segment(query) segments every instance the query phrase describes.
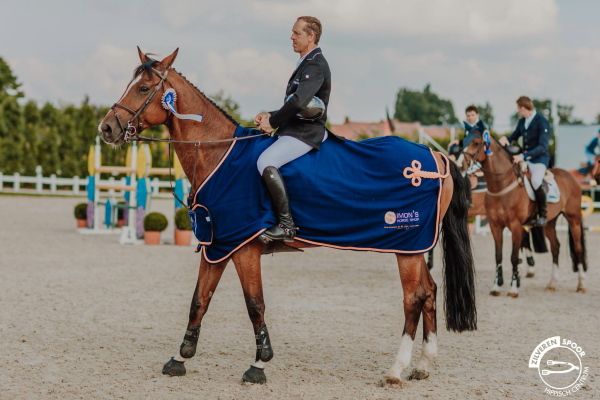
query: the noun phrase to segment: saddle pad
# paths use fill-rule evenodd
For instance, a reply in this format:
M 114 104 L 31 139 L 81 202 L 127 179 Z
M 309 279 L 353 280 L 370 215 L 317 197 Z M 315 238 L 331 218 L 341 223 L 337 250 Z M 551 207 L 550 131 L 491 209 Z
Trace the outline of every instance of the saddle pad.
M 558 203 L 560 200 L 560 191 L 557 183 L 551 171 L 547 170 L 543 180 L 547 184 L 548 188 L 546 195 L 546 199 L 547 203 Z M 525 175 L 525 187 L 529 198 L 533 201 L 535 201 L 535 194 L 529 178 Z

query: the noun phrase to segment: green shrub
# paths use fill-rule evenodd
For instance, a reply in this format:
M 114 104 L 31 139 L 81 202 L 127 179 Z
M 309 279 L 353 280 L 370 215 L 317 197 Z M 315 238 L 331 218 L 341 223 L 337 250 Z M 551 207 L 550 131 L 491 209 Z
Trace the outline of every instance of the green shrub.
M 182 230 L 186 230 L 191 231 L 192 229 L 190 217 L 189 217 L 187 208 L 180 208 L 176 211 L 175 216 L 175 225 L 177 229 Z
M 145 216 L 144 221 L 144 231 L 156 231 L 160 232 L 165 230 L 168 225 L 168 221 L 165 215 L 161 213 L 157 212 L 151 212 Z
M 87 203 L 80 203 L 75 206 L 74 211 L 74 215 L 76 219 L 87 219 Z

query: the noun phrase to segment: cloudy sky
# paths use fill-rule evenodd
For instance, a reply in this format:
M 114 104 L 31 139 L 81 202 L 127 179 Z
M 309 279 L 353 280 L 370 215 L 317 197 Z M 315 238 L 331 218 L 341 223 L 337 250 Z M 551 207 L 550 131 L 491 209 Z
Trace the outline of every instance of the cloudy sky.
M 209 1 L 175 0 L 124 1 L 108 0 L 84 1 L 0 0 L 3 17 L 0 26 L 0 56 L 7 60 L 23 84 L 27 97 L 57 103 L 79 102 L 87 93 L 96 104 L 111 104 L 120 95 L 138 61 L 135 46 L 140 45 L 144 51 L 165 55 L 180 47 L 176 67 L 208 94 L 222 89 L 241 104 L 243 116 L 249 117 L 259 110 L 275 108 L 281 103 L 286 83 L 297 57 L 290 48 L 289 31 L 298 15 L 315 15 L 321 19 L 324 29 L 321 45 L 333 73 L 333 88 L 329 112 L 332 122 L 339 122 L 347 115 L 354 120 L 380 120 L 384 115 L 386 106 L 392 107 L 399 87 L 420 89 L 429 81 L 434 91 L 452 100 L 459 117 L 467 104 L 489 101 L 494 109 L 498 127 L 508 126 L 516 97 L 525 94 L 535 97 L 550 97 L 558 101 L 575 105 L 575 116 L 591 121 L 600 111 L 600 0 L 387 0 L 231 0 Z

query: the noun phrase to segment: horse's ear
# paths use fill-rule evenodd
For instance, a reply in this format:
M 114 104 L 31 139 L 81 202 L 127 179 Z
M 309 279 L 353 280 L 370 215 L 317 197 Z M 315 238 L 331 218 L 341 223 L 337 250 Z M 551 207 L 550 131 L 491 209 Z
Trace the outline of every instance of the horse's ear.
M 162 67 L 166 70 L 170 68 L 174 62 L 177 56 L 179 48 L 176 48 L 175 51 L 168 56 L 163 59 L 160 63 Z
M 138 53 L 140 60 L 141 64 L 144 64 L 148 59 L 148 58 L 145 53 L 144 54 L 138 45 L 137 47 Z

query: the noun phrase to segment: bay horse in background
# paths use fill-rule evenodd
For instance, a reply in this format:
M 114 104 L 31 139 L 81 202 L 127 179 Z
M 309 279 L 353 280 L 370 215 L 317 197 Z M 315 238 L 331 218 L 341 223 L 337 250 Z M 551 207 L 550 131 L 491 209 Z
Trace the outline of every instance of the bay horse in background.
M 128 137 L 135 141 L 139 131 L 162 124 L 167 125 L 173 145 L 194 192 L 216 167 L 232 142 L 237 123 L 182 75 L 171 66 L 177 55 L 177 50 L 160 61 L 151 59 L 138 48 L 141 65 L 135 70 L 134 77 L 121 97 L 99 124 L 99 133 L 105 142 L 116 145 L 126 143 Z M 442 223 L 445 272 L 445 311 L 447 329 L 458 332 L 476 329 L 476 312 L 472 253 L 467 228 L 468 189 L 456 165 L 451 167 L 450 173 L 442 182 L 440 206 L 440 216 Z M 384 384 L 401 385 L 401 374 L 409 365 L 419 319 L 423 314 L 423 348 L 422 357 L 410 375 L 410 379 L 423 379 L 428 377 L 432 359 L 437 355 L 436 285 L 426 265 L 423 254 L 395 254 L 403 290 L 405 321 L 397 357 L 384 379 Z M 274 356 L 265 321 L 265 308 L 261 275 L 261 257 L 265 245 L 257 239 L 246 244 L 230 255 L 240 280 L 257 345 L 254 363 L 243 375 L 243 381 L 254 383 L 265 383 L 264 365 Z M 172 358 L 164 365 L 163 373 L 169 375 L 184 375 L 186 371 L 183 361 L 195 356 L 202 320 L 229 259 L 211 264 L 202 257 L 190 309 L 186 332 L 180 347 L 178 359 Z M 177 95 L 177 113 L 203 115 L 201 122 L 176 118 L 161 106 L 161 96 L 167 88 L 175 90 Z M 435 152 L 438 165 L 442 165 L 443 157 Z M 312 247 L 299 242 L 293 242 L 294 247 Z
M 492 137 L 490 145 L 492 154 L 486 155 L 484 148 L 485 144 L 481 135 L 477 135 L 463 151 L 465 162 L 462 168 L 465 170 L 476 161 L 480 163 L 487 185 L 485 200 L 486 211 L 495 243 L 496 272 L 493 287 L 490 294 L 498 296 L 503 285 L 502 256 L 503 230 L 508 227 L 512 235 L 512 249 L 511 254 L 512 274 L 510 288 L 507 295 L 518 298 L 520 284 L 519 265 L 519 249 L 521 245 L 524 230 L 535 210 L 535 206 L 528 196 L 521 178 L 513 166 L 512 155 Z M 581 209 L 581 188 L 572 176 L 564 169 L 550 168 L 560 189 L 560 199 L 558 203 L 548 203 L 548 221 L 544 228 L 544 233 L 550 244 L 553 263 L 551 277 L 546 287 L 547 291 L 555 291 L 558 279 L 559 243 L 556 231 L 557 218 L 562 214 L 567 220 L 569 227 L 569 244 L 573 270 L 578 273 L 577 292 L 586 292 L 584 283 L 587 266 L 584 232 Z

